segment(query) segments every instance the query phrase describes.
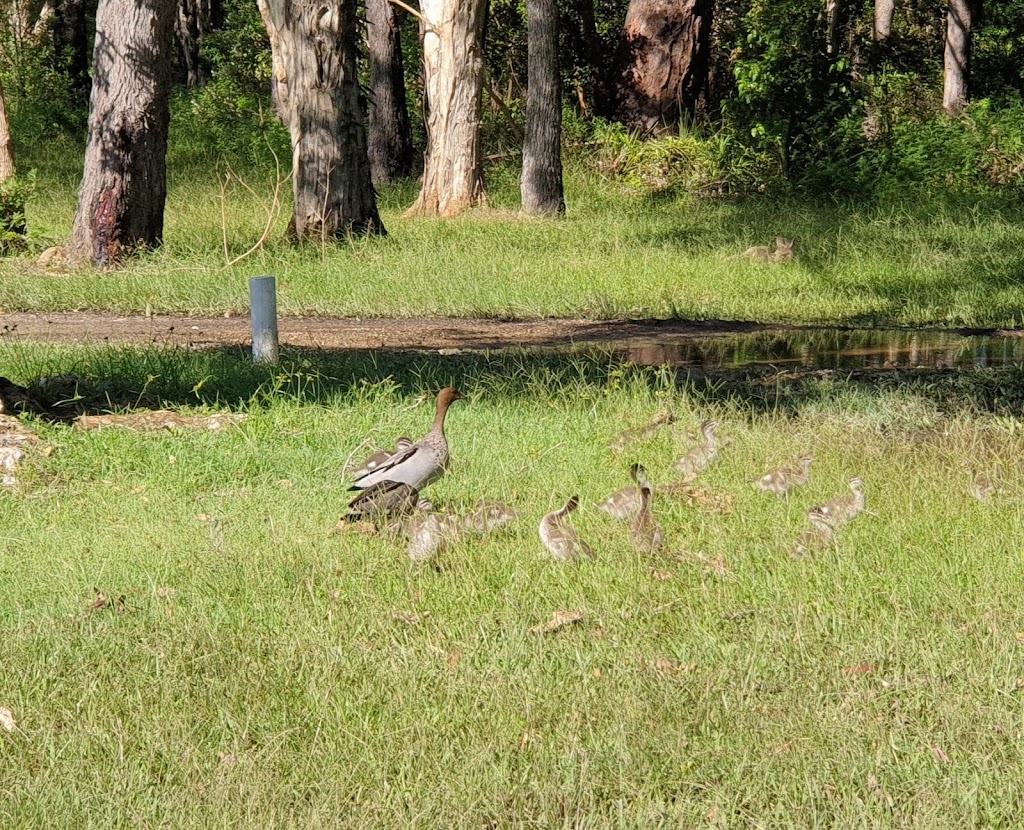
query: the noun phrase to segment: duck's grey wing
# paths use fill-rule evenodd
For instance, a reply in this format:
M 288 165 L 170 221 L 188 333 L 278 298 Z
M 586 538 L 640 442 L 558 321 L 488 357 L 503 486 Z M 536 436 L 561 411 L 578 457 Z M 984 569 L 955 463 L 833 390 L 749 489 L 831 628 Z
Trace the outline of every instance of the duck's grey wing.
M 425 477 L 423 471 L 431 468 L 436 465 L 436 460 L 432 458 L 431 454 L 417 443 L 405 449 L 397 452 L 370 472 L 354 481 L 349 489 L 365 489 L 383 481 L 390 481 L 409 484 L 414 487 L 418 486 Z

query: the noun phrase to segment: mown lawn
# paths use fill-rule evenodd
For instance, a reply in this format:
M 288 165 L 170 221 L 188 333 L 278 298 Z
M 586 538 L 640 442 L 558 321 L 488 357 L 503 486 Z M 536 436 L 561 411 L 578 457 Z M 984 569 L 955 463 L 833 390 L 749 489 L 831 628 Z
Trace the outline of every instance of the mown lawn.
M 810 323 L 1011 327 L 1024 325 L 1024 211 L 1018 200 L 950 201 L 941 197 L 867 202 L 821 199 L 696 200 L 680 193 L 641 193 L 602 179 L 585 158 L 572 161 L 567 168 L 568 217 L 557 221 L 528 220 L 518 215 L 518 185 L 514 169 L 496 166 L 489 172 L 490 206 L 450 222 L 402 218 L 417 192 L 415 182 L 386 189 L 380 197 L 388 238 L 298 249 L 282 242 L 291 193 L 286 185 L 283 212 L 273 219 L 267 244 L 231 267 L 225 266 L 254 247 L 264 234 L 275 178 L 272 169 L 246 170 L 234 175 L 220 200 L 228 166 L 173 152 L 163 247 L 112 273 L 46 271 L 34 265 L 40 251 L 69 237 L 80 173 L 77 147 L 56 146 L 34 149 L 23 163 L 37 168 L 40 181 L 27 213 L 34 249 L 28 255 L 0 260 L 0 308 L 9 310 L 108 309 L 126 312 L 220 313 L 247 309 L 247 277 L 263 273 L 279 276 L 281 312 L 363 316 L 445 315 L 717 318 Z M 778 266 L 748 263 L 739 256 L 749 245 L 764 244 L 780 234 L 796 240 L 796 263 Z
M 248 415 L 242 425 L 220 432 L 141 434 L 34 423 L 53 453 L 33 453 L 13 491 L 0 492 L 0 704 L 12 711 L 17 729 L 0 733 L 0 823 L 4 828 L 55 827 L 1016 827 L 1024 778 L 1024 563 L 1021 559 L 1024 440 L 1016 416 L 1024 397 L 1020 372 L 850 377 L 689 377 L 613 364 L 599 350 L 566 357 L 508 354 L 458 356 L 288 352 L 279 369 L 252 367 L 240 352 L 72 349 L 10 343 L 0 344 L 0 366 L 17 383 L 70 371 L 84 378 L 98 408 L 163 404 L 200 414 L 231 409 Z M 451 381 L 468 395 L 449 415 L 452 470 L 426 492 L 441 506 L 466 507 L 481 496 L 511 501 L 524 515 L 508 532 L 446 552 L 438 569 L 412 567 L 396 539 L 331 533 L 347 495 L 338 471 L 365 437 L 384 443 L 426 430 L 435 389 Z M 654 556 L 634 552 L 623 527 L 593 509 L 593 503 L 624 483 L 630 461 L 642 460 L 656 485 L 673 479 L 672 463 L 709 415 L 729 441 L 719 461 L 696 481 L 705 497 L 693 506 L 660 494 L 655 507 L 668 541 Z M 790 556 L 807 507 L 842 491 L 851 475 L 864 477 L 869 509 L 812 557 Z M 541 516 L 574 492 L 582 497 L 573 521 L 597 552 L 595 561 L 565 566 L 545 556 L 535 530 Z M 811 483 L 783 503 L 750 485 L 768 467 L 809 453 L 815 456 Z M 680 420 L 615 459 L 606 441 L 670 406 Z M 527 633 L 559 610 L 583 611 L 582 622 L 547 636 Z M 978 474 L 991 475 L 1004 491 L 981 503 L 968 493 Z M 90 611 L 99 590 L 111 605 Z

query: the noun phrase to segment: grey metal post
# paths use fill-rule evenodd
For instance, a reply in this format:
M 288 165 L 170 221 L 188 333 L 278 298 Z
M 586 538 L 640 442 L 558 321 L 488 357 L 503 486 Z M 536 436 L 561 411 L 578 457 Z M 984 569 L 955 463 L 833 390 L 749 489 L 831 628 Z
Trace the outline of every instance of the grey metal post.
M 249 278 L 252 337 L 252 354 L 255 363 L 269 363 L 274 364 L 278 363 L 279 345 L 276 294 L 276 280 L 274 276 L 263 276 Z

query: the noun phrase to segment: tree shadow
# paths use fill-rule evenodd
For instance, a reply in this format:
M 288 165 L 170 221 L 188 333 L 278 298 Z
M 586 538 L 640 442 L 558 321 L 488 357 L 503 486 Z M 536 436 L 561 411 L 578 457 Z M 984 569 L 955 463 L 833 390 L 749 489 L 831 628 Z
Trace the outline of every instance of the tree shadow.
M 245 411 L 285 400 L 302 405 L 343 405 L 387 395 L 400 399 L 429 395 L 449 384 L 471 396 L 514 404 L 525 399 L 597 399 L 612 389 L 631 384 L 661 394 L 686 396 L 698 406 L 725 406 L 754 414 L 765 413 L 799 416 L 803 410 L 852 394 L 876 397 L 895 392 L 927 402 L 945 411 L 1018 415 L 1024 405 L 1024 372 L 1018 364 L 999 369 L 926 368 L 889 370 L 876 365 L 857 369 L 814 368 L 760 364 L 736 368 L 643 366 L 630 363 L 619 350 L 589 345 L 571 348 L 512 349 L 451 354 L 410 350 L 337 350 L 286 348 L 277 367 L 253 364 L 247 349 L 234 347 L 204 350 L 113 347 L 89 350 L 85 355 L 68 352 L 24 357 L 23 383 L 32 395 L 33 406 L 25 408 L 50 421 L 69 421 L 79 415 L 163 408 L 202 407 Z

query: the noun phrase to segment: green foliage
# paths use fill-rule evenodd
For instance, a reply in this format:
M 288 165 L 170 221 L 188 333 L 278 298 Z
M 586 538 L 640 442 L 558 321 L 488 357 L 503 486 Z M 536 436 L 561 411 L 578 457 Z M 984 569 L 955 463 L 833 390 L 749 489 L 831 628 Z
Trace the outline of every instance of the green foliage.
M 23 177 L 13 176 L 0 183 L 0 256 L 18 252 L 26 247 L 27 229 L 25 208 L 28 200 L 34 192 L 36 184 L 36 172 L 33 168 Z
M 594 122 L 592 146 L 596 147 L 596 166 L 603 175 L 635 187 L 655 191 L 680 191 L 694 194 L 713 195 L 760 193 L 780 188 L 784 180 L 776 156 L 759 148 L 745 145 L 725 131 L 718 131 L 705 137 L 693 132 L 646 141 L 617 124 L 598 119 Z

